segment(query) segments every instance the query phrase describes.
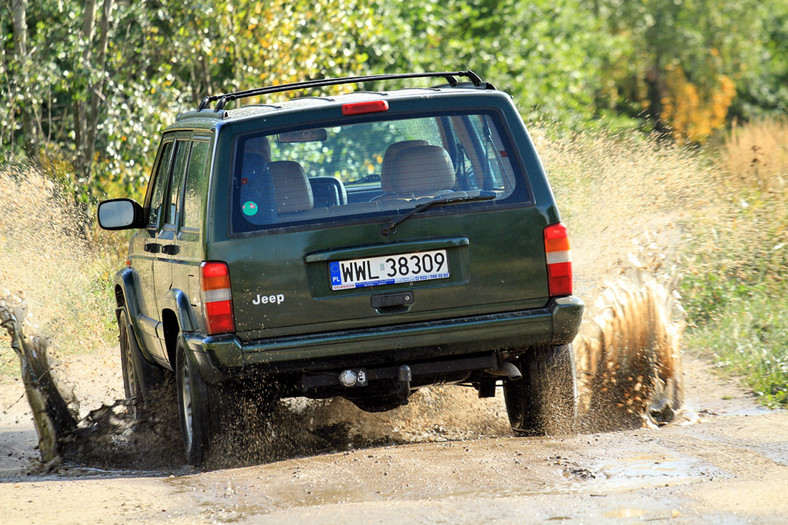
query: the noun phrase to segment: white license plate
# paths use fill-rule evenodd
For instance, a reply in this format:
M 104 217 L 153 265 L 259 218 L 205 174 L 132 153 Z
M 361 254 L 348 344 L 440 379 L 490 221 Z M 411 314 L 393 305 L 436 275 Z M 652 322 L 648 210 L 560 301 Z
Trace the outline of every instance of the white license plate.
M 337 290 L 438 279 L 449 278 L 449 265 L 446 250 L 402 254 L 331 262 L 329 266 L 332 290 Z

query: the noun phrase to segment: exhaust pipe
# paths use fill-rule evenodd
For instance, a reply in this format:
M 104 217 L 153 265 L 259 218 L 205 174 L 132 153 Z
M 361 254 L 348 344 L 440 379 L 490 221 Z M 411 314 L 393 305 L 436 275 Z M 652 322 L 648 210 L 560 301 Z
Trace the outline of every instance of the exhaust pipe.
M 509 380 L 514 381 L 520 380 L 522 378 L 522 374 L 520 370 L 513 363 L 506 361 L 499 361 L 498 368 L 494 369 L 488 369 L 487 372 L 492 375 L 497 376 L 507 377 Z

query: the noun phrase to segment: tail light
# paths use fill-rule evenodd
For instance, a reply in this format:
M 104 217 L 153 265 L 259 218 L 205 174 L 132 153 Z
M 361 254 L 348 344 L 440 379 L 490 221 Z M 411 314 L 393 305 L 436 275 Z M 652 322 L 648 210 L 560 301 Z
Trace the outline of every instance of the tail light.
M 228 265 L 223 262 L 202 262 L 201 267 L 201 288 L 204 316 L 207 328 L 207 333 L 211 335 L 234 332 L 235 328 L 231 290 Z
M 571 295 L 573 291 L 572 276 L 572 268 L 570 246 L 566 227 L 561 223 L 557 223 L 546 227 L 544 231 L 544 238 L 548 275 L 549 293 L 550 297 L 559 296 Z
M 373 101 L 369 101 L 345 104 L 342 107 L 342 114 L 347 116 L 352 115 L 389 111 L 389 103 L 385 100 L 375 100 Z

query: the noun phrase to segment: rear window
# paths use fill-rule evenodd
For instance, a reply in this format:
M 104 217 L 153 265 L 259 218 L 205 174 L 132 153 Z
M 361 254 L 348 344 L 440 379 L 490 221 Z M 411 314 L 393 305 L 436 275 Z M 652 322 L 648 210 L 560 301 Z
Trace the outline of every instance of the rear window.
M 468 206 L 493 206 L 501 202 L 526 202 L 530 198 L 514 154 L 496 114 L 449 114 L 349 123 L 288 131 L 280 133 L 246 135 L 237 141 L 231 197 L 233 232 L 245 232 L 275 227 L 330 221 L 338 221 L 404 213 L 430 200 L 468 200 Z

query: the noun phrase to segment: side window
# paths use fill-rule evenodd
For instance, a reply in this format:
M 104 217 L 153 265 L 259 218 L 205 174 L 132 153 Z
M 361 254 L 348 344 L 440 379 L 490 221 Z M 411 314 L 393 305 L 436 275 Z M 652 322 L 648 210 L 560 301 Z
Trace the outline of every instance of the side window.
M 483 167 L 489 176 L 485 181 L 485 188 L 503 191 L 509 194 L 513 191 L 515 184 L 514 172 L 509 155 L 496 126 L 489 116 L 479 115 L 473 115 L 468 118 L 481 144 L 482 151 L 481 160 L 485 163 Z
M 206 163 L 208 158 L 209 142 L 194 142 L 192 148 L 191 154 L 187 170 L 182 214 L 183 218 L 182 226 L 189 228 L 199 228 L 201 225 L 201 205 L 205 186 L 204 182 L 207 175 Z
M 175 158 L 172 173 L 172 182 L 170 186 L 169 195 L 167 202 L 166 219 L 165 224 L 174 225 L 176 221 L 177 204 L 179 196 L 189 152 L 190 146 L 190 142 L 182 140 L 178 140 L 176 144 Z
M 158 225 L 163 210 L 164 198 L 166 192 L 169 175 L 170 160 L 173 146 L 173 142 L 169 141 L 163 146 L 153 178 L 152 193 L 150 200 L 148 222 L 149 225 Z

